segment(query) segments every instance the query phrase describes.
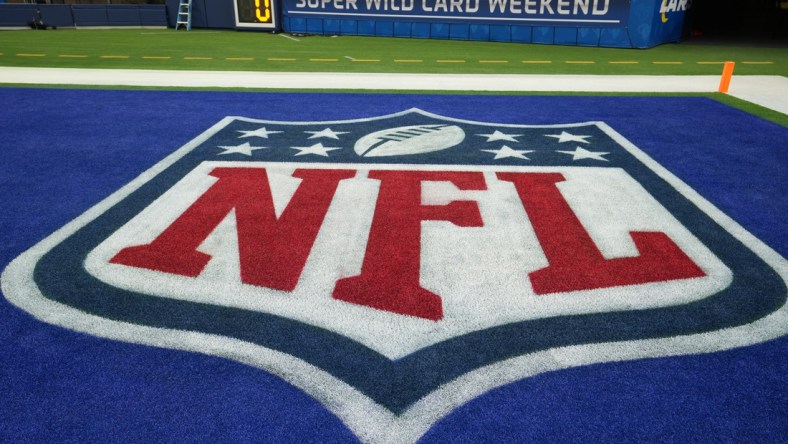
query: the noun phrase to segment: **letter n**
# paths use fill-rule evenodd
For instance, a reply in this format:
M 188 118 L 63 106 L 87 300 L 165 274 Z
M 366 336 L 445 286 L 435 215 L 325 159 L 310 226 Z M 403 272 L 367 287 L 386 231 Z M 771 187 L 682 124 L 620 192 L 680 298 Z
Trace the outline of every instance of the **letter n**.
M 296 170 L 292 175 L 303 180 L 280 217 L 276 217 L 266 170 L 262 168 L 215 168 L 210 174 L 218 180 L 150 244 L 123 248 L 109 262 L 185 276 L 197 277 L 212 257 L 196 249 L 231 211 L 235 211 L 237 227 L 241 281 L 248 284 L 289 291 L 295 288 L 340 180 L 353 177 L 356 172 L 343 170 Z

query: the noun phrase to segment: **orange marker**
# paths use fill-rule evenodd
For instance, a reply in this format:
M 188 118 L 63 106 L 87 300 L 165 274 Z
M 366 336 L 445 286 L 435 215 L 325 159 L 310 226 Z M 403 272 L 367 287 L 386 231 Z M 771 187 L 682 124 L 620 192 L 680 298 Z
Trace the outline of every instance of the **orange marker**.
M 727 93 L 730 85 L 731 79 L 735 66 L 735 62 L 729 62 L 725 62 L 721 79 L 718 91 L 721 93 Z

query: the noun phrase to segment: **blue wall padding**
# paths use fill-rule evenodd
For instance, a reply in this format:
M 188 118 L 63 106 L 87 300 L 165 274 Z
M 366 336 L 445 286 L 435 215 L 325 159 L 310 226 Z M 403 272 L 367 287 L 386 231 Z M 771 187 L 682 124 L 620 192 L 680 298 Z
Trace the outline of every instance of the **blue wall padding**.
M 632 46 L 629 36 L 629 33 L 625 29 L 605 28 L 601 30 L 599 46 L 612 47 L 631 48 Z
M 41 16 L 41 20 L 47 25 L 59 27 L 74 27 L 74 22 L 70 5 L 43 4 L 38 5 Z
M 555 28 L 554 43 L 558 45 L 571 45 L 573 46 L 577 45 L 577 28 Z
M 459 40 L 469 40 L 469 25 L 465 24 L 450 24 L 450 33 L 449 35 L 450 39 Z
M 102 5 L 82 5 L 74 4 L 72 9 L 76 26 L 108 26 L 109 23 L 106 6 Z
M 171 27 L 175 26 L 178 9 L 178 0 L 166 0 L 165 4 L 167 21 L 167 26 Z
M 532 43 L 532 28 L 525 26 L 511 26 L 511 41 L 519 43 Z
M 601 33 L 601 29 L 597 28 L 577 28 L 577 46 L 599 46 L 599 42 Z
M 444 23 L 430 23 L 430 38 L 445 39 L 449 39 L 449 25 Z
M 367 36 L 375 36 L 375 21 L 367 20 L 358 20 L 358 29 L 357 34 Z
M 232 6 L 232 2 L 219 2 L 202 0 L 204 3 L 204 8 L 207 25 L 208 28 L 229 29 L 235 29 L 235 14 Z M 231 3 L 228 8 L 227 3 Z
M 290 32 L 306 32 L 306 19 L 293 17 L 291 18 L 290 19 Z
M 18 27 L 25 26 L 30 22 L 38 18 L 37 15 L 35 5 L 21 4 L 2 4 L 0 7 L 0 26 Z
M 108 22 L 110 26 L 141 26 L 141 22 L 138 8 L 133 5 L 115 5 L 115 6 L 106 10 Z
M 318 34 L 323 34 L 323 19 L 307 19 L 306 24 L 306 29 L 307 33 Z
M 673 11 L 666 13 L 664 22 L 658 6 L 653 4 L 655 0 L 632 0 L 630 8 L 629 21 L 629 32 L 632 47 L 643 48 L 651 47 L 661 43 L 680 41 L 686 16 L 686 11 Z
M 394 34 L 394 29 L 393 22 L 389 21 L 379 21 L 375 23 L 375 36 L 392 37 Z
M 355 20 L 341 20 L 341 30 L 342 34 L 355 35 L 358 33 L 358 22 Z
M 479 25 L 471 24 L 470 27 L 469 36 L 471 40 L 478 40 L 485 41 L 490 40 L 490 29 L 489 25 Z
M 511 42 L 511 30 L 509 26 L 495 25 L 491 25 L 489 32 L 489 37 L 491 41 L 504 42 Z
M 192 0 L 191 15 L 191 23 L 193 28 L 209 28 L 208 11 L 205 0 Z M 177 9 L 176 12 L 177 15 Z
M 166 10 L 159 5 L 139 5 L 140 19 L 143 26 L 167 26 L 167 17 Z
M 551 27 L 534 27 L 533 30 L 532 39 L 533 43 L 544 44 L 554 44 L 554 32 L 555 28 Z
M 411 31 L 412 23 L 408 22 L 394 22 L 393 28 L 393 32 L 395 37 L 411 37 Z
M 419 22 L 417 23 L 413 23 L 411 30 L 411 36 L 417 38 L 430 38 L 430 23 Z
M 323 24 L 323 29 L 324 33 L 328 34 L 332 34 L 332 35 L 341 33 L 341 21 L 337 19 L 326 19 Z
M 38 4 L 0 4 L 0 27 L 25 27 L 33 20 L 42 20 L 46 25 L 56 27 L 95 26 L 167 26 L 167 9 L 161 5 L 108 5 L 98 4 L 94 5 Z

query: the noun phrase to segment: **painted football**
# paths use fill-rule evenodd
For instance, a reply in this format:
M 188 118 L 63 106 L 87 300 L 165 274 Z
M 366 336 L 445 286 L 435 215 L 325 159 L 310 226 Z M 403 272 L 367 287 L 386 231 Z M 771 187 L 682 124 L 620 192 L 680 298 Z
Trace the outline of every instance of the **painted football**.
M 354 146 L 355 153 L 363 157 L 378 157 L 421 154 L 443 150 L 456 146 L 464 140 L 465 134 L 461 128 L 455 125 L 441 124 L 429 124 L 427 125 L 417 125 L 392 128 L 371 133 L 359 139 Z

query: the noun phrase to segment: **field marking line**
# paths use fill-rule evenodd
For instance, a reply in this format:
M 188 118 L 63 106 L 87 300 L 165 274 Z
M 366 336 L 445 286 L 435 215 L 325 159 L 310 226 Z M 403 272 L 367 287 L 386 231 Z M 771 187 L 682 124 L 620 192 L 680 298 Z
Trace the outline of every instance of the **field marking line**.
M 62 54 L 57 56 L 60 58 L 88 58 L 88 55 L 76 54 Z
M 182 58 L 185 60 L 213 60 L 213 57 L 200 57 L 186 56 Z
M 105 59 L 128 59 L 131 57 L 127 55 L 101 55 L 100 58 Z
M 32 53 L 17 53 L 16 56 L 21 57 L 44 57 L 48 54 Z
M 280 33 L 279 36 L 296 42 L 300 42 L 300 40 L 296 38 L 283 33 Z
M 216 71 L 188 70 L 102 69 L 10 67 L 0 65 L 0 82 L 8 84 L 42 85 L 56 84 L 105 86 L 180 87 L 219 88 L 239 87 L 269 89 L 298 89 L 391 90 L 478 91 L 538 92 L 550 91 L 596 93 L 601 92 L 713 93 L 718 90 L 720 75 L 595 75 L 563 74 L 487 74 L 339 73 Z M 784 113 L 788 115 L 788 77 L 773 75 L 734 76 L 729 95 Z

